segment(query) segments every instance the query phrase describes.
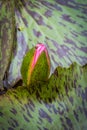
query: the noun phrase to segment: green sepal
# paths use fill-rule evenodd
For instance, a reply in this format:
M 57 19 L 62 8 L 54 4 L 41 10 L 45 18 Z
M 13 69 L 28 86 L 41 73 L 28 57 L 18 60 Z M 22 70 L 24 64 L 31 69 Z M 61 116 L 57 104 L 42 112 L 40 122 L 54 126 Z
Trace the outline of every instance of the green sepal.
M 48 80 L 50 72 L 50 70 L 47 59 L 45 52 L 42 52 L 42 53 L 38 59 L 38 60 L 35 66 L 31 75 L 31 79 L 30 84 L 36 83 L 34 84 L 38 83 L 43 82 Z
M 35 48 L 33 48 L 29 50 L 26 54 L 23 60 L 21 68 L 21 73 L 24 84 L 27 85 L 27 78 L 28 68 L 31 62 L 32 58 L 34 54 Z

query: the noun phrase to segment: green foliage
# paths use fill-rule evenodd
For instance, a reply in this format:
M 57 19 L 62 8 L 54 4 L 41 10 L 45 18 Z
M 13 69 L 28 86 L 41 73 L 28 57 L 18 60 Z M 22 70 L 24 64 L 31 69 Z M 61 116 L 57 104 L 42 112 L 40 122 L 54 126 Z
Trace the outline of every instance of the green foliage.
M 38 130 L 38 128 L 43 129 L 45 128 L 49 130 L 55 129 L 53 130 L 63 130 L 67 129 L 74 130 L 80 129 L 78 130 L 86 130 L 87 126 L 87 117 L 86 113 L 87 105 L 86 99 L 87 101 L 86 91 L 87 93 L 87 65 L 86 65 L 82 67 L 75 63 L 74 63 L 68 68 L 66 68 L 58 67 L 55 71 L 50 78 L 48 82 L 44 83 L 40 86 L 39 85 L 33 86 L 35 87 L 31 86 L 30 87 L 27 91 L 27 87 L 20 86 L 16 88 L 12 89 L 11 89 L 5 94 L 1 96 L 0 97 L 0 128 L 7 130 L 8 129 L 14 129 L 14 128 L 18 130 L 23 129 L 23 130 L 28 129 L 33 129 Z
M 0 90 L 3 86 L 3 83 L 2 83 L 6 70 L 7 70 L 11 60 L 12 52 L 14 51 L 12 51 L 14 46 L 14 42 L 15 28 L 15 19 L 14 14 L 15 16 L 14 7 L 14 1 L 5 1 L 7 0 L 3 1 L 1 0 L 0 3 Z
M 43 130 L 87 130 L 87 64 L 87 5 L 87 1 L 77 0 L 70 0 L 72 1 L 64 0 L 36 0 L 32 2 L 31 0 L 8 0 L 10 1 L 4 0 L 0 0 L 0 87 L 2 87 L 2 81 L 7 69 L 7 74 L 6 81 L 12 86 L 21 78 L 20 71 L 22 61 L 27 51 L 34 47 L 38 42 L 44 43 L 47 47 L 50 57 L 52 70 L 51 72 L 52 74 L 48 82 L 43 82 L 41 86 L 37 84 L 34 88 L 32 85 L 28 91 L 26 87 L 20 86 L 16 88 L 8 90 L 6 94 L 0 96 L 0 130 L 15 130 L 13 129 L 21 130 L 29 129 L 36 130 L 40 129 Z M 16 30 L 16 35 L 14 34 L 14 30 Z M 72 64 L 75 60 L 76 64 Z M 14 41 L 16 46 L 13 45 Z M 12 60 L 10 59 L 12 55 Z
M 24 56 L 25 55 L 27 50 L 29 50 L 35 46 L 38 42 L 44 43 L 47 47 L 50 56 L 52 69 L 51 73 L 53 73 L 56 67 L 58 66 L 69 67 L 70 63 L 76 62 L 81 65 L 85 65 L 87 60 L 87 43 L 86 45 L 87 39 L 87 25 L 86 18 L 87 20 L 86 9 L 86 2 L 82 3 L 82 1 L 75 1 L 73 0 L 69 2 L 70 1 L 65 0 L 65 2 L 63 1 L 57 0 L 38 1 L 40 0 L 35 1 L 27 0 L 22 1 L 19 0 L 15 1 L 15 15 L 12 16 L 15 16 L 16 26 L 15 24 L 16 36 L 15 41 L 17 45 L 13 51 L 13 59 L 10 65 L 10 67 L 7 74 L 7 80 L 10 84 L 12 87 L 21 77 L 20 70 L 22 61 Z M 5 63 L 1 65 L 5 66 Z M 2 63 L 3 59 L 1 62 Z

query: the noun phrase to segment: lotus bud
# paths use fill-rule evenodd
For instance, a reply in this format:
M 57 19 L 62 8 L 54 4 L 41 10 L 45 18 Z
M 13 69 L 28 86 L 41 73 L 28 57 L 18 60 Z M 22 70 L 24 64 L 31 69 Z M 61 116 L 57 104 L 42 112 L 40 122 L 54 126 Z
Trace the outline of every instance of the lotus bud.
M 29 86 L 31 84 L 35 84 L 39 82 L 43 82 L 48 80 L 50 73 L 50 59 L 47 49 L 45 45 L 41 43 L 38 44 L 28 52 L 27 53 L 24 58 L 22 64 L 21 68 L 21 72 L 23 80 L 23 81 L 25 84 L 25 85 Z

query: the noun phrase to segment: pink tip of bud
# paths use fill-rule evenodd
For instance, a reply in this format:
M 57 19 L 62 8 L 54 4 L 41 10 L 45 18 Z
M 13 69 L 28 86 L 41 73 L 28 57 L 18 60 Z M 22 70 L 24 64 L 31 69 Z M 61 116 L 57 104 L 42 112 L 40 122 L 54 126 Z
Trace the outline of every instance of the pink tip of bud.
M 40 43 L 38 43 L 35 48 L 36 48 L 34 55 L 34 58 L 32 63 L 32 67 L 34 67 L 39 57 L 44 50 L 47 56 L 47 50 L 44 44 Z

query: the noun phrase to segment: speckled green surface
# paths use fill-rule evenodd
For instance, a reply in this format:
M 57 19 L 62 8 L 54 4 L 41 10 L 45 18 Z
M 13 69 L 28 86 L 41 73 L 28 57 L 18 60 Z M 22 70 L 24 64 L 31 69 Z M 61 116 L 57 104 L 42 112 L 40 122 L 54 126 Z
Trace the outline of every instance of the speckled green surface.
M 86 1 L 82 2 L 81 0 L 79 1 L 74 0 L 70 1 L 64 0 L 66 1 L 54 0 L 49 0 L 45 1 L 39 0 L 35 1 L 27 0 L 22 1 L 19 0 L 15 1 L 15 24 L 16 38 L 15 36 L 16 45 L 15 49 L 13 51 L 13 59 L 10 65 L 8 72 L 7 78 L 7 82 L 12 86 L 21 78 L 20 71 L 20 69 L 23 57 L 27 51 L 28 50 L 35 46 L 38 42 L 44 43 L 46 45 L 49 52 L 50 57 L 51 61 L 51 66 L 52 68 L 51 73 L 53 73 L 55 69 L 58 65 L 67 67 L 68 66 L 73 62 L 77 61 L 76 62 L 81 65 L 85 65 L 87 62 L 87 14 L 86 16 L 87 10 L 87 3 Z M 10 21 L 9 17 L 8 18 Z M 7 47 L 6 50 L 7 52 Z
M 26 87 L 20 87 L 13 89 L 8 90 L 6 94 L 0 96 L 0 130 L 25 130 L 29 129 L 36 130 L 86 130 L 87 128 L 87 67 L 87 8 L 87 1 L 77 0 L 70 0 L 72 1 L 64 0 L 39 0 L 35 1 L 25 0 L 21 1 L 19 0 L 15 1 L 15 15 L 13 15 L 12 11 L 9 11 L 14 6 L 14 1 L 9 0 L 9 2 L 5 0 L 6 4 L 2 4 L 3 0 L 1 0 L 0 3 L 1 14 L 0 17 L 0 85 L 4 75 L 9 62 L 11 63 L 9 67 L 6 79 L 9 85 L 13 86 L 21 77 L 20 73 L 20 69 L 23 58 L 26 52 L 34 46 L 39 42 L 44 43 L 47 47 L 50 57 L 52 70 L 51 73 L 53 73 L 48 82 L 45 83 L 40 86 L 32 87 L 31 85 L 29 92 Z M 11 49 L 12 47 L 8 49 L 8 43 L 13 47 L 13 33 L 11 33 L 15 26 L 16 37 L 15 38 L 15 48 Z M 10 58 L 11 53 L 13 53 L 12 60 L 8 59 L 8 54 Z M 15 17 L 15 25 L 11 23 Z M 9 28 L 6 28 L 9 22 L 11 26 Z M 10 41 L 6 40 L 6 35 Z M 4 51 L 2 51 L 2 47 L 3 49 L 6 44 Z M 75 61 L 77 64 L 72 64 Z M 13 6 L 11 6 L 7 3 L 9 3 Z M 4 25 L 2 21 L 6 23 Z
M 54 74 L 50 77 L 49 81 L 42 85 L 43 86 L 30 87 L 30 89 L 28 92 L 27 87 L 21 87 L 21 86 L 15 89 L 11 89 L 5 94 L 4 95 L 0 96 L 0 129 L 3 130 L 16 130 L 14 129 L 21 130 L 25 130 L 29 129 L 38 130 L 53 130 L 51 129 L 58 130 L 86 130 L 87 126 L 87 65 L 83 67 L 81 67 L 75 63 L 68 68 L 65 68 L 59 67 L 56 69 Z
M 8 1 L 10 2 L 4 1 L 0 1 L 0 88 L 3 87 L 3 81 L 2 83 L 4 76 L 4 75 L 10 63 L 11 57 L 13 51 L 12 51 L 14 46 L 14 42 L 15 28 L 15 20 L 14 13 L 15 15 L 14 10 L 14 1 Z

